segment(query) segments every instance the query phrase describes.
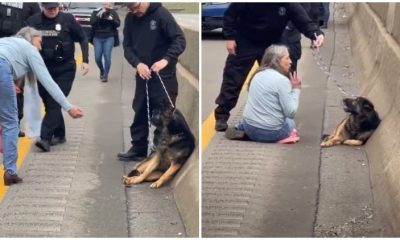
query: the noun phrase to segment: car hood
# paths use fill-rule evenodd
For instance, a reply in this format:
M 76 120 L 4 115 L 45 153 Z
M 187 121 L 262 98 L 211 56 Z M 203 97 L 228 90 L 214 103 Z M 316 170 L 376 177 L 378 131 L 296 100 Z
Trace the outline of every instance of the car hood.
M 93 11 L 97 10 L 98 9 L 89 8 L 91 9 L 87 8 L 77 8 L 75 9 L 68 9 L 68 11 L 66 12 L 73 14 L 78 14 L 91 15 Z

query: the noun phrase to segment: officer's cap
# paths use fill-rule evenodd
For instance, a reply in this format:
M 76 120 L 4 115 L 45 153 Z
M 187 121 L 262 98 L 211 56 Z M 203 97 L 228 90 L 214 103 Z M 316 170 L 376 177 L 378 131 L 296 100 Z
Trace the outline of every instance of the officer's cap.
M 44 8 L 52 8 L 59 7 L 60 3 L 58 2 L 43 2 L 42 5 Z

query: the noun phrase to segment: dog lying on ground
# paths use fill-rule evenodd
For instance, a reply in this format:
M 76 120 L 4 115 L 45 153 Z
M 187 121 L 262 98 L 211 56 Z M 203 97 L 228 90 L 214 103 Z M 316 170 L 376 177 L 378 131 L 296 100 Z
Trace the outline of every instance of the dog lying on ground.
M 137 184 L 146 181 L 156 181 L 149 186 L 152 188 L 159 188 L 169 181 L 177 171 L 178 171 L 191 155 L 195 147 L 195 139 L 184 117 L 180 111 L 171 107 L 163 107 L 163 110 L 154 110 L 151 119 L 152 124 L 160 131 L 158 144 L 155 152 L 142 161 L 136 164 L 131 172 L 127 176 L 123 176 L 123 183 L 126 185 Z
M 326 137 L 321 144 L 322 147 L 328 147 L 341 144 L 348 145 L 356 146 L 363 145 L 373 133 L 380 123 L 380 119 L 378 113 L 374 109 L 374 105 L 367 99 L 363 97 L 358 97 L 354 99 L 348 98 L 343 100 L 344 107 L 344 111 L 350 114 L 334 129 L 334 130 L 331 134 Z

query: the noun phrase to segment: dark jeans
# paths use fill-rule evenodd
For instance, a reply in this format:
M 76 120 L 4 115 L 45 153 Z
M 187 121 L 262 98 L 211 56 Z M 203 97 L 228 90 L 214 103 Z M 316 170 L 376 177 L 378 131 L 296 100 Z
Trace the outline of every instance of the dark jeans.
M 131 137 L 131 142 L 133 146 L 142 147 L 147 147 L 149 141 L 147 141 L 149 132 L 147 106 L 146 91 L 146 87 L 145 85 L 146 81 L 142 79 L 137 75 L 136 78 L 136 86 L 135 95 L 133 101 L 132 107 L 135 113 L 134 117 L 133 122 L 130 127 Z M 149 81 L 148 79 L 149 97 L 150 113 L 150 117 L 153 110 L 154 109 L 161 107 L 163 102 L 169 103 L 167 96 L 157 76 L 154 73 Z M 169 95 L 174 105 L 175 105 L 176 99 L 178 92 L 178 85 L 175 71 L 161 74 L 163 80 Z M 154 135 L 154 144 L 157 145 L 159 132 L 156 128 Z
M 45 115 L 42 122 L 41 129 L 41 139 L 50 141 L 54 137 L 64 138 L 66 134 L 64 121 L 61 107 L 51 96 L 38 81 L 39 93 L 43 101 L 45 108 Z M 76 70 L 76 65 L 75 61 L 71 61 L 61 65 L 53 65 L 47 66 L 49 70 L 50 74 L 65 96 L 68 96 L 71 90 L 75 76 Z
M 218 105 L 214 112 L 216 120 L 220 120 L 227 121 L 230 116 L 230 111 L 236 106 L 239 96 L 241 90 L 248 74 L 254 64 L 256 60 L 260 63 L 264 53 L 266 47 L 255 47 L 247 43 L 243 43 L 238 41 L 237 44 L 236 55 L 228 55 L 225 65 L 223 75 L 223 79 L 219 95 L 214 102 Z

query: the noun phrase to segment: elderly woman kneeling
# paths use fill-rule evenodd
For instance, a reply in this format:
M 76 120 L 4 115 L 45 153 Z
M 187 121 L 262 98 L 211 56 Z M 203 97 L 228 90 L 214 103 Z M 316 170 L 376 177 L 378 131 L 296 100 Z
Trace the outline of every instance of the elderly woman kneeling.
M 226 138 L 234 140 L 242 139 L 246 137 L 254 141 L 272 143 L 276 142 L 283 143 L 290 143 L 297 142 L 299 138 L 295 129 L 294 117 L 299 105 L 299 99 L 301 86 L 301 82 L 298 78 L 295 71 L 292 75 L 290 72 L 291 61 L 287 47 L 280 45 L 272 45 L 266 50 L 259 68 L 253 76 L 249 84 L 249 91 L 242 118 L 235 128 L 229 128 L 226 133 Z

